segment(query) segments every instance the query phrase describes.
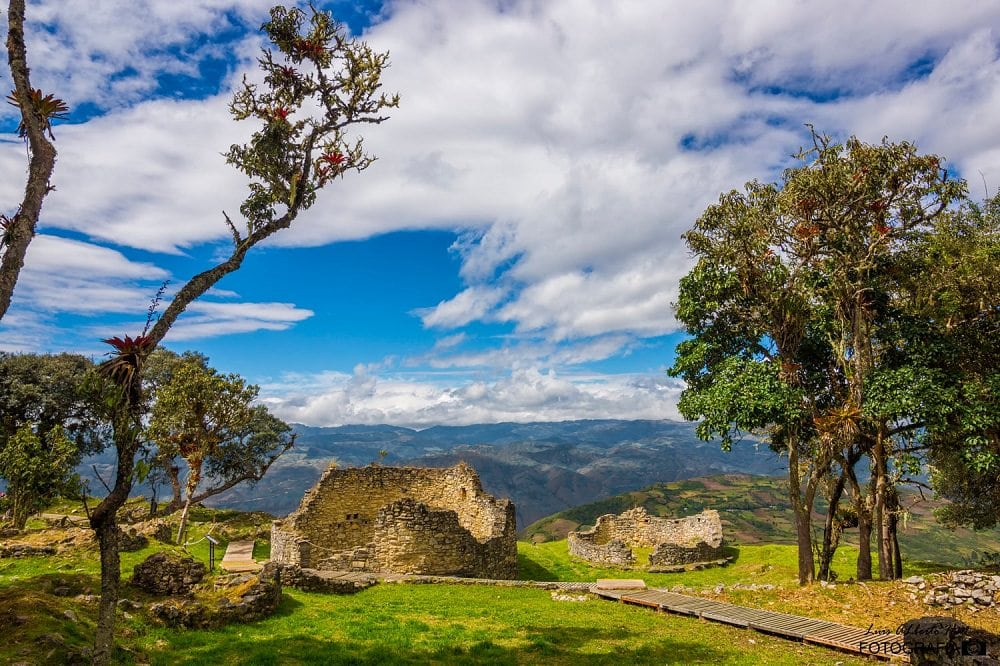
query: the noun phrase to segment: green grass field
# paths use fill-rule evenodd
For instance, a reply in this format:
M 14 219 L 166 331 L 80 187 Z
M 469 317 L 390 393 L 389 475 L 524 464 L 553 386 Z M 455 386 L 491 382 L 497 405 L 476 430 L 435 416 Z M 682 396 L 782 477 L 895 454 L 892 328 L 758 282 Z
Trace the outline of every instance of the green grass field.
M 212 630 L 174 630 L 150 622 L 143 610 L 120 614 L 117 659 L 122 664 L 569 664 L 851 664 L 870 663 L 855 657 L 721 625 L 591 598 L 584 602 L 556 601 L 548 590 L 461 585 L 382 584 L 351 596 L 320 595 L 287 589 L 277 615 L 258 622 Z M 728 566 L 668 574 L 598 568 L 570 557 L 564 541 L 518 544 L 521 579 L 591 581 L 601 578 L 641 578 L 654 587 L 686 586 L 690 592 L 749 606 L 775 609 L 861 626 L 893 627 L 921 611 L 905 601 L 897 585 L 884 584 L 797 587 L 794 545 L 744 545 L 726 548 L 733 561 Z M 92 641 L 97 604 L 76 595 L 93 595 L 99 588 L 97 551 L 92 547 L 57 556 L 0 560 L 0 625 L 7 629 L 0 645 L 0 663 L 63 664 Z M 199 510 L 192 525 L 188 552 L 197 559 L 208 562 L 208 543 L 201 538 L 210 531 L 224 540 L 216 555 L 221 559 L 226 539 L 266 535 L 258 519 L 237 513 Z M 155 542 L 142 551 L 122 554 L 123 579 L 127 580 L 134 566 L 155 551 L 178 549 Z M 855 552 L 850 546 L 840 549 L 834 565 L 842 581 L 852 576 Z M 126 585 L 121 596 L 148 604 L 155 600 Z M 258 538 L 255 557 L 268 557 L 267 540 Z M 910 563 L 906 573 L 923 573 L 935 567 Z M 997 631 L 981 617 L 962 619 Z M 738 589 L 751 584 L 775 586 L 768 590 Z M 54 532 L 36 532 L 39 539 Z
M 289 591 L 277 615 L 252 625 L 232 626 L 216 631 L 176 631 L 130 623 L 129 647 L 148 657 L 152 664 L 290 664 L 692 664 L 859 664 L 868 662 L 833 652 L 693 619 L 662 615 L 648 610 L 604 601 L 558 602 L 545 590 L 443 585 L 381 585 L 346 598 Z
M 213 630 L 174 630 L 149 622 L 143 611 L 120 613 L 117 660 L 123 664 L 411 664 L 438 663 L 477 664 L 688 664 L 805 664 L 864 663 L 849 656 L 694 619 L 660 614 L 644 609 L 591 598 L 583 602 L 555 601 L 547 590 L 460 585 L 383 584 L 351 596 L 311 594 L 287 589 L 277 615 L 259 622 Z M 76 597 L 99 590 L 97 552 L 93 548 L 61 556 L 0 560 L 0 624 L 8 628 L 0 648 L 0 663 L 62 664 L 92 642 L 97 604 Z M 599 577 L 622 577 L 623 572 L 595 569 L 571 560 L 555 543 L 538 546 L 519 544 L 523 578 L 593 580 Z M 650 583 L 699 585 L 740 579 L 779 580 L 785 573 L 784 565 L 754 577 L 762 559 L 787 557 L 763 548 L 751 553 L 739 552 L 736 564 L 712 571 L 652 575 Z M 133 566 L 155 551 L 173 548 L 155 543 L 142 551 L 122 554 L 123 577 L 127 580 Z M 227 521 L 222 531 L 217 513 L 214 522 L 194 523 L 190 539 L 199 540 L 209 528 L 219 532 L 239 530 Z M 195 558 L 208 563 L 207 542 L 201 541 L 188 549 Z M 121 596 L 147 603 L 154 600 L 127 586 Z M 257 558 L 267 557 L 266 542 L 259 541 Z M 754 562 L 745 570 L 735 568 L 748 558 Z M 63 597 L 52 593 L 63 587 Z

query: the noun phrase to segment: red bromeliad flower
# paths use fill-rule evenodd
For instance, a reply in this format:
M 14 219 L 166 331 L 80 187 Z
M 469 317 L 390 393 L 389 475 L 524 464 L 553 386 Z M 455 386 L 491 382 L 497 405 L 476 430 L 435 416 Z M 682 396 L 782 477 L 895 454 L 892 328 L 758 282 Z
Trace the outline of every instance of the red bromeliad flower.
M 34 110 L 42 116 L 43 129 L 47 131 L 50 137 L 54 139 L 51 129 L 51 119 L 66 119 L 69 108 L 64 101 L 51 94 L 43 96 L 41 89 L 32 89 L 30 95 L 29 101 Z M 21 104 L 16 95 L 16 91 L 12 91 L 7 97 L 7 103 L 21 109 Z M 23 119 L 18 127 L 18 135 L 24 138 L 27 134 L 27 128 Z
M 134 338 L 130 336 L 126 335 L 122 338 L 116 336 L 102 341 L 114 347 L 119 355 L 129 353 L 142 353 L 152 343 L 152 339 L 148 336 L 144 335 L 139 335 Z
M 323 44 L 318 41 L 300 38 L 293 41 L 293 49 L 302 57 L 318 58 L 322 56 L 325 50 Z
M 116 348 L 111 358 L 101 364 L 98 369 L 102 375 L 108 378 L 122 390 L 132 404 L 136 404 L 141 393 L 140 370 L 143 359 L 155 348 L 155 341 L 151 336 L 139 335 L 134 338 L 126 335 L 122 338 L 116 337 L 109 338 L 102 341 Z
M 316 162 L 316 172 L 321 186 L 331 178 L 342 172 L 342 166 L 347 160 L 346 156 L 338 151 L 334 151 L 321 155 Z
M 346 161 L 346 157 L 338 151 L 324 154 L 320 157 L 318 161 L 335 166 L 339 166 Z
M 283 107 L 277 107 L 271 111 L 272 118 L 276 120 L 287 122 L 287 118 L 289 114 L 288 109 Z

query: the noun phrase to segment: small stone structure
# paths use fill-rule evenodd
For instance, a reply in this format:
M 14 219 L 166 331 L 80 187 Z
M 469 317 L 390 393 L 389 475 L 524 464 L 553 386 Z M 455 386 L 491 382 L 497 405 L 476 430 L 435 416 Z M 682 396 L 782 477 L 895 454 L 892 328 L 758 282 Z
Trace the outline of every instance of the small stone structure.
M 270 562 L 257 574 L 237 575 L 216 580 L 216 599 L 208 599 L 203 596 L 190 598 L 173 597 L 161 603 L 154 603 L 149 606 L 150 614 L 168 626 L 190 628 L 217 628 L 233 623 L 246 623 L 270 616 L 277 610 L 282 598 L 282 584 L 279 570 L 281 566 Z
M 346 570 L 379 573 L 406 573 L 504 579 L 517 577 L 516 529 L 514 507 L 509 500 L 493 498 L 484 492 L 477 473 L 464 462 L 447 469 L 373 466 L 341 469 L 331 466 L 307 494 L 295 512 L 272 524 L 271 561 L 322 570 Z
M 648 559 L 650 568 L 721 560 L 723 537 L 721 522 L 717 510 L 707 510 L 689 518 L 667 519 L 652 516 L 641 506 L 618 515 L 608 514 L 599 517 L 594 529 L 571 532 L 568 536 L 568 547 L 571 554 L 596 564 L 631 568 L 637 563 L 632 548 L 654 548 Z
M 145 591 L 159 595 L 180 595 L 189 593 L 195 585 L 203 579 L 206 573 L 206 568 L 204 564 L 191 558 L 186 558 L 164 552 L 160 552 L 152 555 L 134 567 L 132 581 L 133 585 Z

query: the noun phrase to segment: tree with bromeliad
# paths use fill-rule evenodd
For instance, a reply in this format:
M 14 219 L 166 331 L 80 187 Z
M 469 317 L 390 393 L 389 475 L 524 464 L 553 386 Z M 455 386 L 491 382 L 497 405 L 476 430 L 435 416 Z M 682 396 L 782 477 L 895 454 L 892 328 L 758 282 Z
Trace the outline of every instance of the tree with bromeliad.
M 719 437 L 727 447 L 743 432 L 759 434 L 787 458 L 790 500 L 795 510 L 800 583 L 816 578 L 810 517 L 818 494 L 825 491 L 830 504 L 820 553 L 820 575 L 827 575 L 842 523 L 836 509 L 846 492 L 860 535 L 858 579 L 872 578 L 870 539 L 874 534 L 881 578 L 894 578 L 902 573 L 895 531 L 900 512 L 895 487 L 948 428 L 948 410 L 962 404 L 973 411 L 984 393 L 965 390 L 978 379 L 952 361 L 928 353 L 928 344 L 934 340 L 971 354 L 978 336 L 965 334 L 978 318 L 996 314 L 996 303 L 955 287 L 948 298 L 962 300 L 965 319 L 952 318 L 951 328 L 941 325 L 941 303 L 931 307 L 927 295 L 948 275 L 954 281 L 976 271 L 951 248 L 952 263 L 934 263 L 932 248 L 943 247 L 943 235 L 973 226 L 963 181 L 951 178 L 938 156 L 922 155 L 909 143 L 868 144 L 853 138 L 841 145 L 813 132 L 813 146 L 797 155 L 801 164 L 785 171 L 780 184 L 748 183 L 743 191 L 724 193 L 683 237 L 698 261 L 682 282 L 675 313 L 692 337 L 681 343 L 671 373 L 687 382 L 679 407 L 686 418 L 701 420 L 697 431 L 704 440 Z M 865 458 L 871 467 L 867 488 L 860 483 L 855 468 Z M 933 395 L 967 396 L 951 403 Z
M 91 523 L 97 534 L 101 555 L 102 590 L 94 655 L 95 664 L 111 662 L 114 620 L 120 577 L 116 515 L 128 496 L 134 479 L 136 456 L 144 442 L 143 418 L 148 408 L 141 383 L 145 361 L 188 305 L 227 275 L 239 269 L 249 250 L 289 225 L 315 202 L 318 191 L 350 171 L 364 171 L 375 159 L 364 151 L 361 138 L 351 138 L 350 129 L 360 124 L 378 124 L 387 119 L 384 110 L 398 105 L 398 96 L 380 93 L 381 75 L 388 62 L 388 54 L 375 52 L 366 44 L 349 37 L 343 27 L 324 11 L 275 8 L 263 28 L 278 51 L 265 50 L 258 62 L 265 76 L 261 86 L 244 80 L 229 108 L 235 119 L 258 125 L 247 144 L 232 146 L 225 159 L 249 177 L 249 192 L 240 209 L 243 221 L 239 227 L 228 215 L 224 218 L 233 239 L 229 257 L 194 277 L 181 287 L 156 321 L 138 336 L 108 339 L 115 352 L 101 367 L 103 375 L 116 387 L 110 398 L 114 414 L 114 442 L 118 462 L 113 489 L 91 513 Z
M 153 463 L 171 483 L 173 496 L 163 513 L 182 510 L 176 540 L 183 543 L 191 506 L 246 482 L 255 483 L 261 479 L 276 460 L 293 446 L 295 438 L 289 426 L 269 413 L 266 405 L 254 405 L 259 389 L 234 374 L 224 375 L 209 367 L 204 356 L 194 353 L 178 355 L 159 348 L 147 361 L 147 377 L 151 368 L 163 379 L 156 389 L 146 436 L 156 446 Z M 180 459 L 187 465 L 187 475 L 183 485 L 180 480 Z

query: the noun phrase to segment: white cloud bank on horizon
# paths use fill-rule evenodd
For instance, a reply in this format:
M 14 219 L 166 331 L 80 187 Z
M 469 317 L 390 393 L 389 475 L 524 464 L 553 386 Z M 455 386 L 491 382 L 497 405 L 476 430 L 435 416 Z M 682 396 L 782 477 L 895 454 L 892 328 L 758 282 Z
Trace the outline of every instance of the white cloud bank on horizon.
M 353 424 L 390 424 L 418 428 L 440 425 L 466 425 L 478 423 L 552 421 L 587 419 L 679 419 L 676 402 L 682 387 L 678 381 L 630 375 L 561 376 L 551 370 L 543 373 L 534 368 L 516 370 L 499 379 L 473 381 L 454 386 L 432 380 L 377 376 L 360 363 L 352 374 L 327 372 L 314 375 L 291 374 L 261 386 L 262 401 L 276 415 L 286 421 L 318 426 Z

